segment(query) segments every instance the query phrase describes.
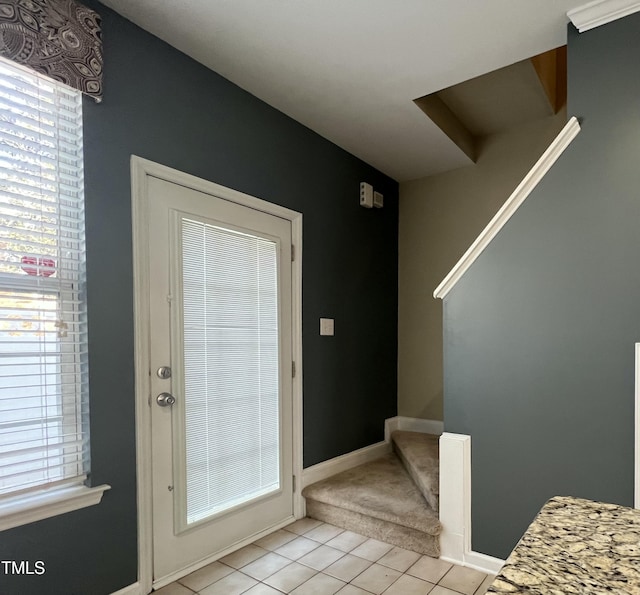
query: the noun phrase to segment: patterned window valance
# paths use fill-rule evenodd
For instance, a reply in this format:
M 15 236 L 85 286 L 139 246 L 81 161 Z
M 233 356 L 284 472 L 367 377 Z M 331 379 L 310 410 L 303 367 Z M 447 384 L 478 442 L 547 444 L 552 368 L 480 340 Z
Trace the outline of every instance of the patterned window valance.
M 103 65 L 100 16 L 75 0 L 0 0 L 0 55 L 27 66 L 56 80 L 75 88 L 100 101 L 102 96 L 102 69 Z

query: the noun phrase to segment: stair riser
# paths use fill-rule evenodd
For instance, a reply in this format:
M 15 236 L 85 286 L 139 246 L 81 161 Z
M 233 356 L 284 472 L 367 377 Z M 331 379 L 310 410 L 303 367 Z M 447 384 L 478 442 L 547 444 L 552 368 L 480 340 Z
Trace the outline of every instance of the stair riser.
M 307 499 L 307 515 L 311 517 L 366 536 L 372 538 L 392 544 L 399 547 L 437 558 L 440 554 L 439 538 L 419 531 L 341 508 L 309 499 Z

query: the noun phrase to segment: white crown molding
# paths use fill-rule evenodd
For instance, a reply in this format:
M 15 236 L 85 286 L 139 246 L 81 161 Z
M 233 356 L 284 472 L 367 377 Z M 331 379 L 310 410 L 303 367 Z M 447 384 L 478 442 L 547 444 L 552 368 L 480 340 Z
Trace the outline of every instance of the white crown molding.
M 568 11 L 567 15 L 577 29 L 581 33 L 634 13 L 640 11 L 640 1 L 636 0 L 596 0 Z
M 580 125 L 577 118 L 573 116 L 536 163 L 489 223 L 433 293 L 434 297 L 443 299 L 491 242 L 541 180 L 580 131 Z

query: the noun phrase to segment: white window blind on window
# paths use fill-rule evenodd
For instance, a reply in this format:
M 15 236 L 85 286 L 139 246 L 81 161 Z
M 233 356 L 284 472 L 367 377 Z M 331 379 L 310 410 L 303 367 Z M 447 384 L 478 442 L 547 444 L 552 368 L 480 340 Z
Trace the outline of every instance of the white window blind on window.
M 187 523 L 193 523 L 278 489 L 280 485 L 279 442 L 279 380 L 277 247 L 275 242 L 184 218 L 181 225 L 182 240 L 185 402 L 186 437 Z
M 81 93 L 2 60 L 0 64 L 0 496 L 14 495 L 66 482 L 83 481 L 88 470 L 88 417 L 86 323 L 84 291 L 84 247 L 82 105 Z

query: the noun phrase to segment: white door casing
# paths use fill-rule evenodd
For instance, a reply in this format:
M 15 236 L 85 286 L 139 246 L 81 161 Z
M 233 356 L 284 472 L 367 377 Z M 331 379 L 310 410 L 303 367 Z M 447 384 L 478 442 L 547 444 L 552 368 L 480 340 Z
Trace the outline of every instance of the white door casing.
M 152 177 L 148 181 L 150 200 L 149 212 L 151 339 L 151 390 L 154 562 L 154 580 L 163 578 L 293 516 L 293 499 L 291 375 L 291 233 L 289 221 L 198 191 Z M 270 250 L 271 260 L 264 268 L 274 267 L 277 297 L 268 318 L 278 318 L 277 358 L 269 367 L 264 361 L 260 366 L 275 368 L 275 389 L 277 427 L 273 428 L 274 421 L 257 425 L 256 433 L 279 434 L 277 451 L 279 475 L 269 478 L 266 494 L 256 499 L 240 493 L 237 504 L 208 505 L 198 521 L 188 521 L 187 490 L 188 469 L 186 412 L 187 382 L 199 385 L 190 391 L 204 397 L 203 404 L 218 396 L 217 384 L 227 393 L 210 405 L 206 414 L 199 402 L 193 406 L 199 411 L 191 416 L 200 421 L 191 433 L 199 451 L 191 454 L 204 460 L 204 469 L 213 467 L 215 460 L 207 460 L 206 452 L 210 447 L 220 466 L 225 464 L 218 451 L 229 448 L 216 434 L 224 433 L 234 452 L 244 448 L 248 436 L 241 435 L 243 426 L 254 425 L 263 407 L 265 377 L 257 377 L 250 388 L 252 403 L 243 405 L 244 413 L 222 413 L 222 403 L 232 410 L 239 406 L 235 387 L 241 390 L 249 371 L 246 366 L 230 371 L 207 365 L 205 352 L 190 354 L 191 365 L 186 365 L 186 319 L 188 311 L 210 310 L 202 314 L 205 327 L 212 324 L 216 308 L 211 299 L 222 299 L 230 289 L 234 294 L 226 304 L 229 309 L 240 299 L 236 288 L 215 289 L 234 275 L 240 255 L 231 252 L 244 242 L 250 243 L 247 264 L 258 254 L 253 246 L 258 237 Z M 210 271 L 213 265 L 204 262 L 205 256 L 215 257 L 187 247 L 182 233 L 199 237 L 213 236 L 209 243 L 225 243 L 230 245 L 221 256 L 221 272 Z M 234 358 L 223 351 L 254 349 L 254 342 L 266 331 L 250 332 L 242 328 L 229 338 L 220 338 L 220 331 L 212 331 L 225 346 L 215 359 L 220 363 Z M 208 274 L 214 296 L 188 295 L 183 282 L 183 269 L 195 268 L 199 281 L 192 283 L 195 295 Z M 213 478 L 208 473 L 198 474 L 198 483 L 210 485 L 209 493 L 238 473 L 239 460 L 223 474 Z M 242 310 L 232 324 L 254 324 L 246 319 L 254 305 L 250 303 L 241 305 Z M 172 406 L 159 406 L 155 397 L 168 392 L 177 400 Z M 171 366 L 171 378 L 163 379 L 153 372 L 162 366 Z M 237 424 L 237 429 L 227 432 L 217 419 L 223 416 L 231 423 Z M 259 474 L 248 470 L 237 480 L 248 481 Z M 197 434 L 206 430 L 207 418 L 214 426 L 204 439 Z M 252 452 L 251 459 L 259 459 L 264 440 Z M 257 290 L 251 285 L 247 290 L 262 295 L 268 292 L 266 286 Z M 252 356 L 239 358 L 250 363 L 265 348 L 261 348 Z M 234 333 L 223 320 L 222 334 Z M 186 371 L 188 367 L 193 369 L 189 380 Z M 230 376 L 227 382 L 215 379 Z M 241 279 L 252 284 L 258 280 Z M 220 444 L 206 446 L 212 440 Z M 269 260 L 265 254 L 257 259 Z
M 301 278 L 301 215 L 289 210 L 138 158 L 132 157 L 136 342 L 136 403 L 138 459 L 139 548 L 140 556 L 139 581 L 143 592 L 149 592 L 151 585 L 157 588 L 303 515 L 303 501 L 298 491 L 292 495 L 292 475 L 301 475 Z M 169 365 L 170 355 L 174 366 L 181 347 L 174 316 L 173 323 L 168 315 L 170 288 L 170 268 L 176 280 L 176 262 L 169 266 L 171 246 L 176 247 L 182 213 L 188 213 L 187 219 L 203 219 L 204 224 L 226 224 L 237 231 L 237 223 L 249 233 L 253 230 L 274 240 L 284 232 L 284 241 L 278 241 L 281 268 L 286 274 L 279 279 L 286 298 L 291 298 L 291 308 L 282 307 L 280 328 L 287 338 L 280 350 L 281 370 L 290 369 L 290 360 L 296 362 L 297 373 L 292 382 L 289 374 L 280 373 L 282 394 L 293 399 L 282 407 L 280 440 L 285 449 L 281 469 L 279 490 L 200 523 L 186 526 L 180 515 L 184 513 L 184 493 L 174 483 L 185 479 L 174 472 L 185 453 L 174 449 L 172 435 L 180 445 L 181 409 L 160 408 L 155 402 L 156 393 L 182 391 L 179 380 L 169 387 L 171 380 L 161 379 L 154 373 L 158 365 Z M 296 247 L 296 262 L 286 270 L 283 263 L 291 265 L 289 229 Z

